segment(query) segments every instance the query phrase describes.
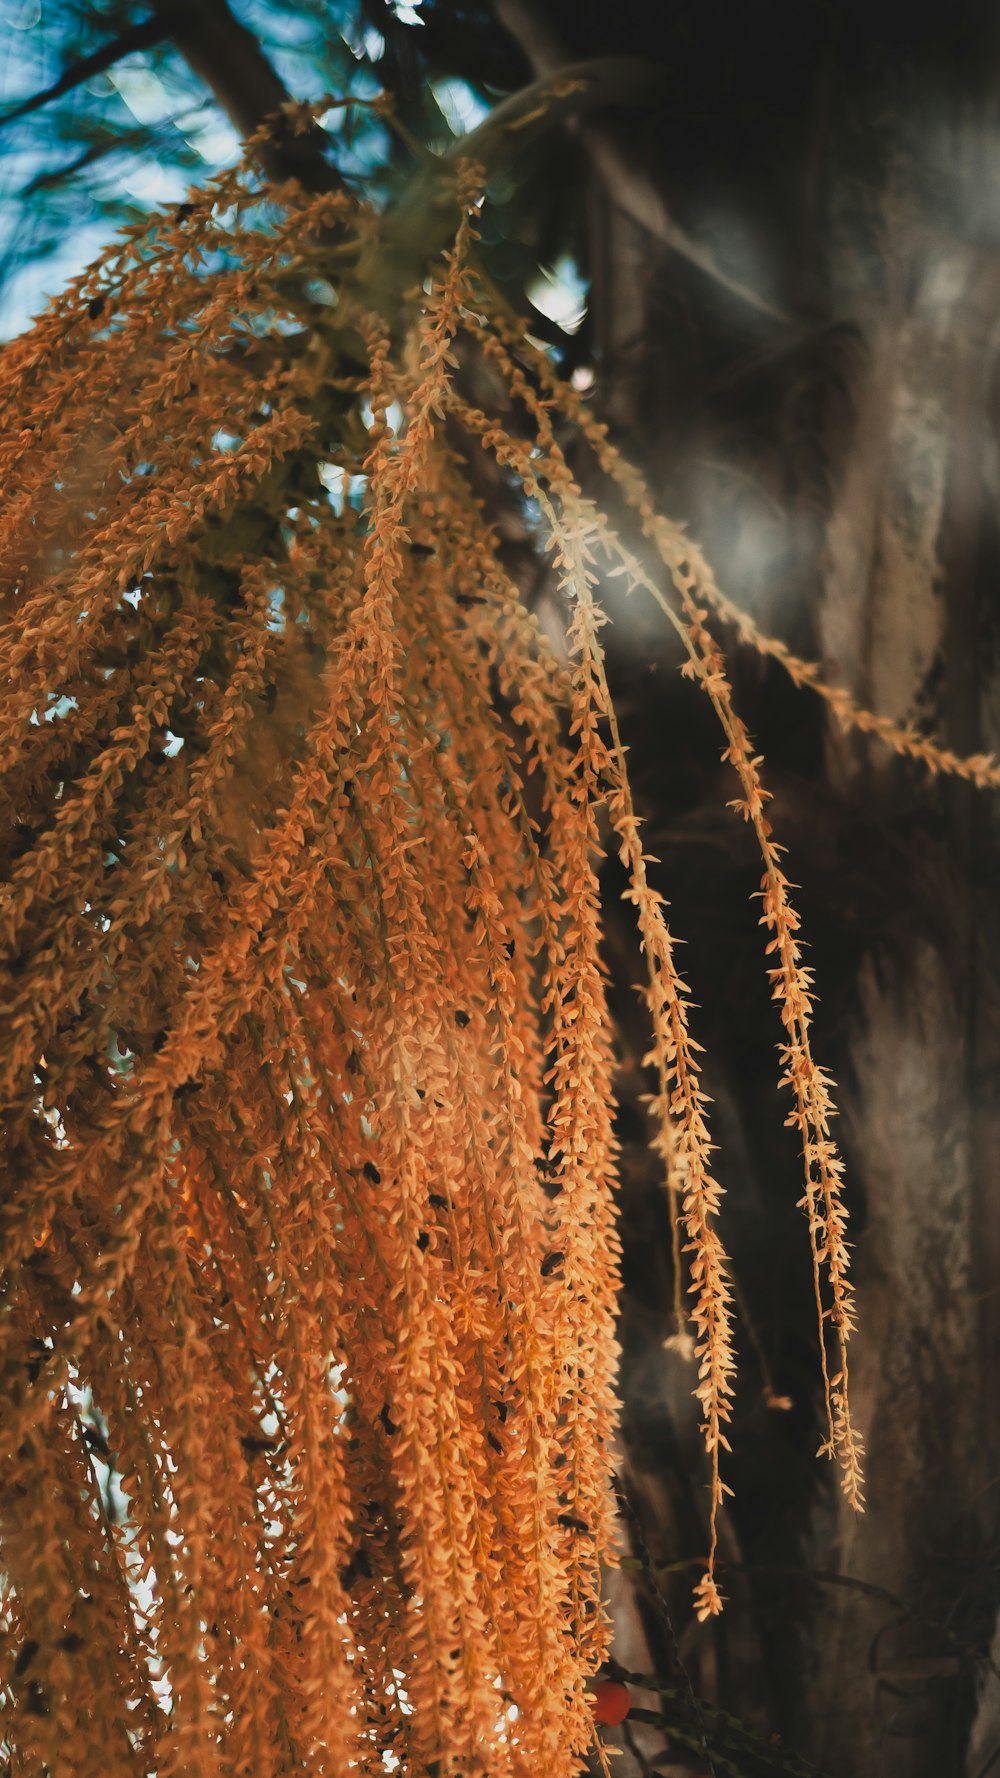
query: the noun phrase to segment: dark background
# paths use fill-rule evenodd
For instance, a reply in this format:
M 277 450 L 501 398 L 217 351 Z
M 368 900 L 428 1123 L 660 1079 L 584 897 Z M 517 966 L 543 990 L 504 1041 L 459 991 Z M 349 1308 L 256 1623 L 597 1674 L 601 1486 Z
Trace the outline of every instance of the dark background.
M 482 240 L 489 272 L 649 477 L 661 509 L 691 525 L 730 596 L 865 703 L 970 752 L 1000 744 L 996 353 L 1000 264 L 1000 15 L 994 5 L 735 4 L 733 0 L 513 0 L 384 4 L 86 6 L 3 0 L 0 303 L 8 336 L 124 220 L 210 172 L 284 95 L 391 92 L 401 129 L 362 119 L 331 134 L 328 157 L 341 175 L 382 203 L 396 202 L 425 161 L 509 93 L 582 58 L 635 58 L 614 102 L 532 134 L 520 158 L 491 175 Z M 680 675 L 655 611 L 625 606 L 608 586 L 610 663 L 638 800 L 697 1004 L 739 1300 L 740 1379 L 722 1554 L 728 1612 L 708 1627 L 690 1617 L 691 1565 L 705 1549 L 706 1494 L 688 1366 L 662 1343 L 673 1330 L 666 1202 L 647 1145 L 638 960 L 611 863 L 606 872 L 609 959 L 620 1038 L 624 1268 L 621 1478 L 633 1565 L 611 1583 L 623 1665 L 683 1684 L 773 1736 L 771 1770 L 796 1748 L 837 1778 L 985 1778 L 1000 1766 L 998 1329 L 1000 1161 L 996 799 L 938 782 L 833 729 L 821 705 L 752 653 L 732 655 L 739 705 L 759 743 L 818 981 L 817 1054 L 838 1080 L 861 1309 L 853 1361 L 855 1414 L 867 1433 L 869 1513 L 855 1523 L 814 1454 L 819 1438 L 811 1286 L 795 1144 L 777 1088 L 779 1023 L 765 982 L 753 844 L 732 814 L 711 711 Z M 494 489 L 510 567 L 543 616 L 556 611 L 524 518 Z M 701 1768 L 640 1723 L 619 1771 L 689 1774 Z

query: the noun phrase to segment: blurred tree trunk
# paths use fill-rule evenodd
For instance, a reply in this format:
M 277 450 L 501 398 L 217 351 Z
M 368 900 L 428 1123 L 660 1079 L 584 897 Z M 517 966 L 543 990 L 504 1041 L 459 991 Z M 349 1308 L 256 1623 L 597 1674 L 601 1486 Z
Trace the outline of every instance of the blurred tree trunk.
M 773 1663 L 780 1715 L 832 1773 L 925 1778 L 960 1772 L 981 1669 L 972 1657 L 996 1604 L 998 1132 L 995 1089 L 1000 1055 L 997 989 L 996 810 L 960 785 L 931 794 L 877 754 L 832 732 L 825 737 L 816 809 L 802 799 L 786 829 L 794 875 L 816 904 L 810 926 L 821 996 L 834 998 L 841 1015 L 825 1022 L 826 1054 L 838 1080 L 858 1218 L 859 1333 L 854 1345 L 854 1404 L 868 1437 L 869 1512 L 858 1521 L 832 1494 L 819 1499 L 799 1545 L 802 1565 L 852 1576 L 884 1597 L 846 1588 L 821 1588 L 799 1672 L 790 1658 Z M 995 246 L 949 235 L 947 218 L 930 214 L 920 188 L 928 170 L 902 152 L 881 197 L 872 252 L 852 230 L 837 167 L 830 169 L 826 247 L 830 313 L 857 326 L 846 437 L 838 402 L 832 437 L 818 434 L 828 491 L 801 585 L 827 677 L 873 708 L 902 719 L 918 712 L 958 751 L 994 749 L 1000 741 L 1000 686 L 996 658 L 996 470 L 992 415 L 1000 266 Z M 852 812 L 860 808 L 892 843 L 891 880 L 864 885 L 865 860 L 850 856 Z M 937 145 L 960 192 L 988 142 L 989 118 L 981 117 Z M 995 1678 L 975 1721 L 968 1778 L 977 1778 L 1000 1744 Z M 623 376 L 649 389 L 663 383 L 654 366 L 617 365 L 612 331 L 602 345 L 606 377 L 619 402 Z M 649 1488 L 650 1456 L 640 1433 L 628 1455 L 654 1526 L 671 1520 Z M 848 979 L 830 980 L 837 926 L 855 925 Z M 839 857 L 822 891 L 813 874 L 831 847 Z M 745 1530 L 743 1560 L 759 1561 L 760 1529 Z M 609 253 L 602 263 L 622 268 L 633 308 L 636 288 L 626 260 Z M 744 599 L 738 572 L 726 578 L 734 598 Z M 726 552 L 738 563 L 743 541 L 737 532 Z M 655 354 L 657 331 L 651 321 L 642 333 Z M 787 1691 L 802 1684 L 799 1711 Z M 865 901 L 877 917 L 866 933 Z
M 835 1527 L 836 1550 L 844 1569 L 923 1607 L 924 1613 L 974 1642 L 990 1609 L 997 1477 L 997 1122 L 993 1105 L 998 1061 L 996 866 L 997 815 L 990 802 L 948 785 L 937 798 L 937 832 L 919 827 L 903 861 L 911 886 L 890 948 L 872 946 L 860 960 L 857 1013 L 846 1034 L 848 1139 L 867 1217 L 858 1259 L 863 1321 L 855 1367 L 856 1389 L 869 1434 L 869 1510 L 862 1522 Z M 995 450 L 991 409 L 1000 289 L 1000 259 L 964 225 L 989 145 L 990 115 L 966 116 L 936 146 L 953 195 L 952 213 L 930 214 L 920 186 L 927 169 L 908 157 L 885 192 L 877 276 L 860 281 L 848 253 L 836 256 L 837 301 L 860 319 L 868 352 L 855 392 L 855 430 L 831 506 L 817 607 L 828 676 L 891 715 L 924 711 L 951 745 L 966 753 L 997 746 Z M 959 1770 L 974 1675 L 940 1633 L 915 1618 L 886 1622 L 885 1613 L 844 1593 L 829 1606 L 814 1694 L 835 1769 L 850 1770 L 851 1734 L 861 1730 L 882 1771 L 907 1775 Z M 894 809 L 900 797 L 883 763 L 830 737 L 827 781 Z M 975 1778 L 1000 1739 L 983 1706 L 969 1772 Z

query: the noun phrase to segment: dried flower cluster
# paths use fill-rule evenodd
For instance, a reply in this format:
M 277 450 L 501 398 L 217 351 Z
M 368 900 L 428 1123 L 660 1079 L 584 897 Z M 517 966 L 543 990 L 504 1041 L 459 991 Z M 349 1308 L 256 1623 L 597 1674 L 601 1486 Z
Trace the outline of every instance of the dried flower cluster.
M 475 181 L 458 190 L 455 240 L 406 309 L 370 300 L 383 222 L 349 197 L 263 189 L 245 166 L 128 238 L 62 297 L 0 363 L 2 885 L 4 1426 L 0 1520 L 5 1747 L 16 1772 L 272 1778 L 295 1771 L 476 1778 L 577 1772 L 595 1731 L 584 1684 L 607 1652 L 600 1565 L 614 1558 L 611 1464 L 618 1247 L 614 1215 L 613 1058 L 600 947 L 599 816 L 617 836 L 646 958 L 656 1144 L 688 1264 L 700 1399 L 712 1465 L 711 1552 L 734 1370 L 730 1302 L 697 1054 L 661 897 L 651 888 L 602 657 L 595 563 L 623 572 L 664 604 L 721 719 L 743 813 L 761 842 L 763 914 L 806 1181 L 830 1420 L 829 1442 L 858 1501 L 858 1447 L 845 1395 L 851 1295 L 827 1082 L 810 1051 L 811 986 L 752 748 L 733 706 L 706 608 L 724 606 L 695 550 L 663 519 L 575 396 L 493 307 L 474 270 Z M 533 502 L 566 597 L 568 652 L 555 654 L 505 575 L 466 469 L 480 442 Z M 555 421 L 582 431 L 662 552 L 670 590 L 657 587 L 573 482 Z M 469 404 L 454 366 L 463 339 L 520 410 L 516 429 Z M 938 765 L 922 739 L 875 724 L 881 737 Z M 697 1594 L 703 1614 L 720 1608 L 710 1557 Z M 816 675 L 738 622 L 806 684 Z

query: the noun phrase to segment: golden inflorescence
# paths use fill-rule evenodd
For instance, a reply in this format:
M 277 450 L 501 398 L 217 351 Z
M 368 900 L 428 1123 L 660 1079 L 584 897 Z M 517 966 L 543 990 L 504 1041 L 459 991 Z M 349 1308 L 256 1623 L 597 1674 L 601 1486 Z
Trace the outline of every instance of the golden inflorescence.
M 856 1504 L 861 1474 L 845 1389 L 852 1306 L 828 1085 L 810 1050 L 811 986 L 751 744 L 733 706 L 708 609 L 733 617 L 693 546 L 663 518 L 579 398 L 501 312 L 475 266 L 475 174 L 459 181 L 453 242 L 400 312 L 376 312 L 370 275 L 384 222 L 349 196 L 261 188 L 247 164 L 126 239 L 60 299 L 1 360 L 3 833 L 4 1107 L 2 1604 L 6 1745 L 23 1773 L 177 1774 L 400 1773 L 446 1778 L 577 1772 L 595 1731 L 585 1685 L 608 1649 L 600 1567 L 615 1558 L 611 1472 L 619 1251 L 614 1216 L 613 1053 L 600 947 L 599 816 L 621 848 L 646 961 L 656 1144 L 687 1258 L 700 1399 L 712 1470 L 710 1553 L 696 1598 L 703 1614 L 720 1608 L 712 1561 L 734 1370 L 730 1302 L 699 1064 L 662 900 L 650 884 L 601 651 L 596 573 L 621 572 L 663 604 L 713 705 L 763 859 L 762 904 L 794 1123 L 801 1133 L 832 1451 Z M 468 455 L 482 446 L 533 501 L 567 606 L 567 651 L 555 653 L 503 571 L 488 518 L 470 490 Z M 664 559 L 658 585 L 578 488 L 558 441 L 582 432 Z M 955 762 L 826 692 L 837 712 L 909 754 L 996 783 L 993 761 Z M 455 369 L 458 351 L 475 351 L 518 421 L 476 409 Z M 811 684 L 817 675 L 736 616 L 745 636 Z

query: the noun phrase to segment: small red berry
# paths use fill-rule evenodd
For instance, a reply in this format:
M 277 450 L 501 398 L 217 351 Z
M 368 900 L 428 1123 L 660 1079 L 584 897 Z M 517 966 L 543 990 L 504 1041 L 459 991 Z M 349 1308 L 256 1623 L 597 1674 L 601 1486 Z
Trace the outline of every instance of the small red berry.
M 591 1696 L 591 1705 L 596 1721 L 607 1726 L 615 1726 L 624 1721 L 631 1709 L 632 1700 L 628 1687 L 619 1681 L 611 1680 L 603 1680 L 594 1685 Z

